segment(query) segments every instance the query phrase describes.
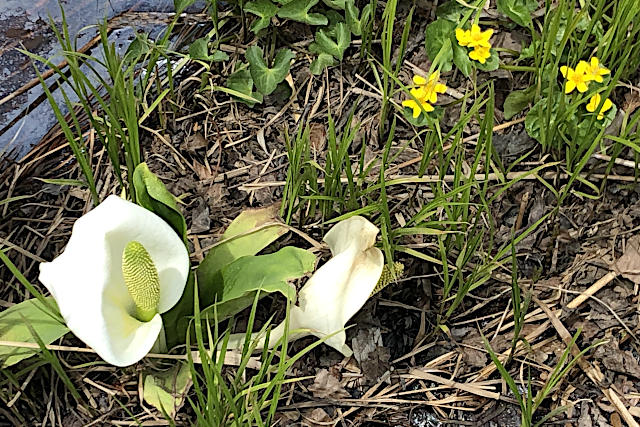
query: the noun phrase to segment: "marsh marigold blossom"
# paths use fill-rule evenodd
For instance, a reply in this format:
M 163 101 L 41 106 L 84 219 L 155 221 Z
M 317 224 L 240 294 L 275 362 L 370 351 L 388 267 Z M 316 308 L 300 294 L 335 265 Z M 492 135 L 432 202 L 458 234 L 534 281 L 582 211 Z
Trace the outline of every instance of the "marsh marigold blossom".
M 439 73 L 436 71 L 430 75 L 428 79 L 418 75 L 413 76 L 413 80 L 415 87 L 410 90 L 410 94 L 418 100 L 409 99 L 402 102 L 403 106 L 411 108 L 413 110 L 412 114 L 414 118 L 417 118 L 423 110 L 426 112 L 430 112 L 434 110 L 433 103 L 437 102 L 437 97 L 438 93 L 445 93 L 446 89 L 446 86 L 438 81 Z
M 601 101 L 601 95 L 596 93 L 591 97 L 589 102 L 586 106 L 587 111 L 594 113 Z M 604 113 L 612 108 L 613 104 L 611 100 L 607 98 L 604 102 L 597 116 L 598 121 L 604 119 Z
M 490 48 L 486 47 L 476 47 L 471 51 L 470 50 L 469 54 L 470 59 L 480 62 L 481 64 L 485 64 L 487 59 L 491 57 Z
M 563 65 L 560 69 L 562 74 L 566 79 L 565 90 L 565 94 L 570 94 L 575 88 L 581 93 L 588 91 L 588 82 L 591 80 L 587 74 L 587 70 L 588 64 L 584 61 L 580 61 L 575 69 Z
M 592 57 L 589 63 L 584 61 L 580 61 L 585 63 L 585 73 L 589 79 L 595 81 L 599 83 L 603 82 L 603 76 L 609 74 L 610 74 L 610 70 L 604 67 L 599 63 L 599 59 L 596 57 Z
M 474 48 L 480 47 L 489 49 L 491 46 L 489 40 L 493 34 L 493 30 L 491 29 L 482 32 L 480 28 L 477 24 L 473 24 L 470 30 L 464 30 L 460 28 L 456 29 L 456 38 L 460 46 Z

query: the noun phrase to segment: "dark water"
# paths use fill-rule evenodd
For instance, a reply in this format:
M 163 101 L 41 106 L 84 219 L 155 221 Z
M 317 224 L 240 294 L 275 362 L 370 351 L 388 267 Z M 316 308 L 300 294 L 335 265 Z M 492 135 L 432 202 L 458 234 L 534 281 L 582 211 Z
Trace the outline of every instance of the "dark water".
M 57 54 L 60 48 L 49 25 L 49 15 L 57 25 L 62 20 L 58 0 L 0 0 L 0 158 L 8 155 L 13 158 L 20 158 L 43 137 L 56 121 L 50 106 L 46 100 L 36 106 L 31 104 L 43 93 L 39 85 L 8 101 L 3 102 L 4 98 L 37 76 L 30 60 L 15 49 L 20 47 L 47 58 L 54 58 L 55 63 L 62 61 Z M 95 28 L 86 28 L 104 19 L 130 12 L 169 12 L 173 10 L 173 0 L 62 0 L 71 35 L 79 34 L 77 46 L 84 46 L 96 33 Z M 110 37 L 124 50 L 135 31 L 148 28 L 127 28 L 114 31 Z

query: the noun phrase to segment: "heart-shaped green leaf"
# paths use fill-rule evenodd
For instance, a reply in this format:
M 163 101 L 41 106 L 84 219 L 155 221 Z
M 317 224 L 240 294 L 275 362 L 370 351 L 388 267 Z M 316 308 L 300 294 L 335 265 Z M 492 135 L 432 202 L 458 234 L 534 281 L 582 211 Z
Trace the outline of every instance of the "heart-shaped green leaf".
M 247 3 L 244 7 L 244 11 L 257 15 L 259 18 L 254 21 L 250 30 L 256 33 L 269 26 L 272 18 L 275 17 L 278 10 L 278 6 L 274 4 L 269 0 L 258 0 Z
M 284 19 L 289 19 L 311 25 L 326 25 L 328 21 L 324 15 L 316 13 L 309 13 L 309 11 L 313 6 L 317 4 L 319 0 L 294 0 L 284 5 L 277 13 L 277 16 Z
M 335 27 L 335 39 L 331 38 L 327 31 L 320 29 L 316 32 L 315 38 L 315 42 L 310 45 L 310 50 L 315 53 L 326 53 L 330 54 L 337 59 L 342 60 L 344 52 L 349 46 L 351 42 L 351 34 L 345 23 L 338 23 Z
M 250 72 L 246 69 L 237 71 L 229 76 L 226 83 L 227 87 L 233 91 L 237 92 L 236 100 L 244 103 L 250 107 L 252 107 L 257 103 L 261 103 L 263 99 L 262 94 L 253 91 L 254 85 Z
M 431 61 L 434 61 L 436 57 L 447 40 L 451 41 L 453 49 L 446 50 L 440 61 L 440 72 L 446 72 L 452 70 L 452 64 L 456 51 L 456 46 L 460 47 L 455 40 L 452 40 L 452 36 L 455 32 L 456 25 L 454 22 L 444 19 L 439 18 L 427 26 L 425 36 L 425 46 L 427 55 Z
M 177 363 L 167 371 L 149 373 L 145 375 L 143 390 L 144 401 L 167 415 L 173 420 L 177 412 L 184 404 L 187 393 L 192 384 L 191 370 L 189 366 L 184 360 Z
M 359 11 L 355 4 L 354 0 L 347 0 L 345 4 L 345 16 L 347 24 L 350 30 L 353 34 L 357 36 L 361 36 L 363 30 L 367 25 L 371 16 L 371 4 L 368 4 L 363 8 L 361 16 Z
M 334 60 L 333 56 L 327 53 L 320 53 L 312 62 L 310 66 L 310 70 L 312 74 L 317 75 L 321 74 L 324 69 L 335 64 L 335 60 Z
M 538 0 L 497 0 L 497 8 L 499 12 L 504 14 L 520 26 L 531 28 L 532 24 L 531 13 L 537 9 L 538 5 Z
M 249 70 L 254 83 L 258 90 L 264 95 L 268 95 L 273 92 L 278 84 L 283 81 L 289 72 L 291 60 L 295 57 L 294 53 L 288 49 L 282 49 L 278 51 L 273 63 L 273 67 L 268 67 L 263 57 L 263 50 L 257 46 L 250 46 L 246 52 L 246 57 L 249 62 Z
M 189 47 L 189 55 L 192 59 L 197 60 L 208 61 L 210 58 L 208 45 L 209 39 L 208 37 L 205 37 L 194 40 Z

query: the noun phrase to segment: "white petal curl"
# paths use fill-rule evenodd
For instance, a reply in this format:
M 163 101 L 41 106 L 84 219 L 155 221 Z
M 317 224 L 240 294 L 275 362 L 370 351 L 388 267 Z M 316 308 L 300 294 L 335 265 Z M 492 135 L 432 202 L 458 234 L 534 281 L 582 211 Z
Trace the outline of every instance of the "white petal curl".
M 135 204 L 116 196 L 110 196 L 97 207 L 76 221 L 73 228 L 71 237 L 63 253 L 52 262 L 40 264 L 40 279 L 55 299 L 68 326 L 74 334 L 92 348 L 107 362 L 119 366 L 126 366 L 137 362 L 151 349 L 162 327 L 162 319 L 158 313 L 150 322 L 140 322 L 134 317 L 135 306 L 127 290 L 122 273 L 122 252 L 129 241 L 138 241 L 146 248 L 158 271 L 160 286 L 159 313 L 163 313 L 175 305 L 183 293 L 189 271 L 189 260 L 188 253 L 181 239 L 167 223 L 155 214 Z
M 296 333 L 289 333 L 289 342 L 309 334 L 321 338 L 333 334 L 324 342 L 348 357 L 353 353 L 346 343 L 345 324 L 367 301 L 380 278 L 384 264 L 383 253 L 377 248 L 373 247 L 378 231 L 377 227 L 361 216 L 354 216 L 335 225 L 324 238 L 334 256 L 317 270 L 299 292 L 299 305 L 291 307 L 289 321 L 289 331 L 304 330 Z M 270 334 L 269 347 L 273 347 L 284 333 L 284 324 L 279 324 Z M 235 334 L 230 337 L 228 348 L 240 348 L 244 341 L 245 334 Z M 257 347 L 264 347 L 264 342 Z M 253 339 L 259 338 L 254 334 Z

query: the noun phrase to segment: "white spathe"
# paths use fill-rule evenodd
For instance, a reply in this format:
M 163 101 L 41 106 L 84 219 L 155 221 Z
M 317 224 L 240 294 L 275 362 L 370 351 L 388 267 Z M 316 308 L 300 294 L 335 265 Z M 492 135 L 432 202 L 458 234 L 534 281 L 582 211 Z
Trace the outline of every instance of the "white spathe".
M 291 306 L 289 318 L 289 341 L 310 335 L 327 339 L 323 342 L 349 357 L 353 352 L 346 343 L 345 324 L 368 300 L 381 275 L 384 264 L 383 252 L 373 246 L 379 229 L 366 219 L 359 216 L 354 216 L 338 223 L 325 235 L 324 240 L 330 248 L 333 257 L 317 270 L 299 292 L 298 305 Z M 274 347 L 284 334 L 284 322 L 271 330 L 269 347 Z M 244 342 L 245 334 L 235 334 L 230 337 L 228 348 L 241 348 Z M 257 348 L 262 348 L 265 343 L 260 343 Z M 254 334 L 251 338 L 256 339 L 258 334 Z
M 148 353 L 156 341 L 163 327 L 160 313 L 164 313 L 174 306 L 182 296 L 189 272 L 189 255 L 182 240 L 165 221 L 145 208 L 113 195 L 75 222 L 70 239 L 63 253 L 50 263 L 41 263 L 39 278 L 55 299 L 70 330 L 108 363 L 118 366 L 126 366 L 137 362 Z M 129 241 L 136 241 L 142 244 L 149 254 L 158 272 L 160 291 L 158 312 L 150 322 L 141 322 L 135 317 L 136 307 L 126 287 L 122 271 L 122 252 Z

